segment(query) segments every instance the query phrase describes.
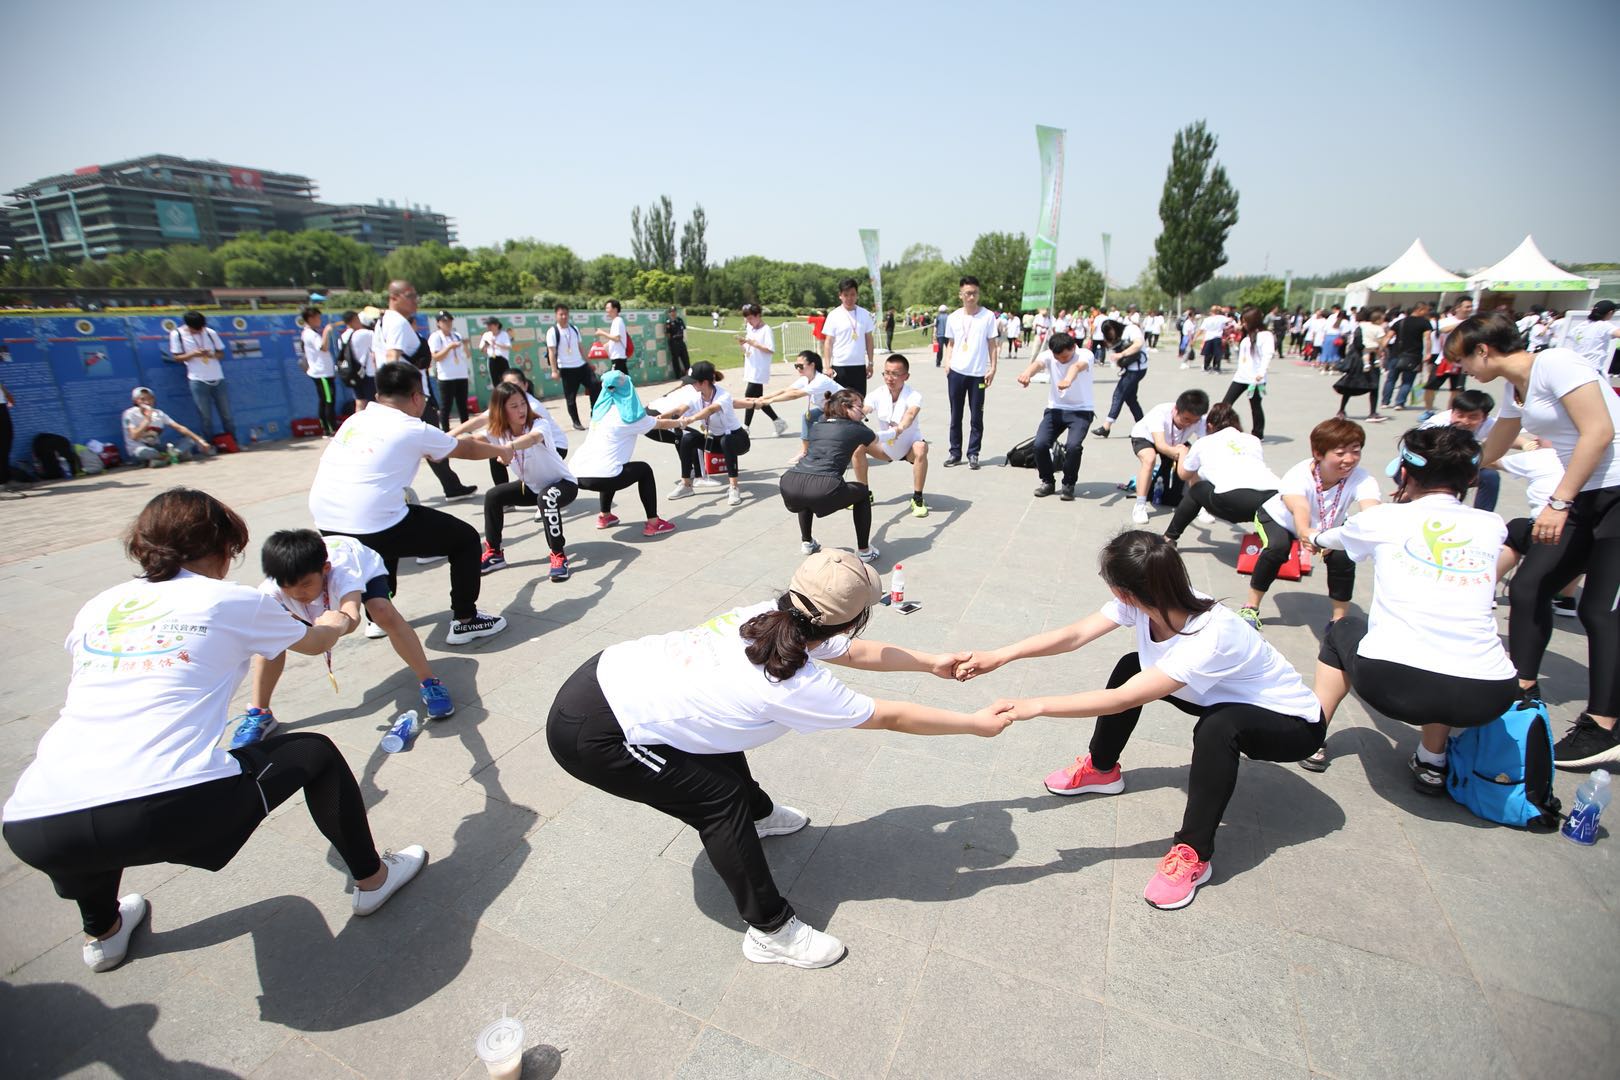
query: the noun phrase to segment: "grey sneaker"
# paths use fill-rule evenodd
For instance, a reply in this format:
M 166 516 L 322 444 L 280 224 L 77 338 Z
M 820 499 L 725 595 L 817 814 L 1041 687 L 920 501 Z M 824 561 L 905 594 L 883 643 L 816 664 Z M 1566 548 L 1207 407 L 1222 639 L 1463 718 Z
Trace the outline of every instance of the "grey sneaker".
M 1056 490 L 1054 483 L 1042 481 L 1033 491 L 1033 495 L 1038 498 L 1042 498 L 1050 496 L 1054 494 Z

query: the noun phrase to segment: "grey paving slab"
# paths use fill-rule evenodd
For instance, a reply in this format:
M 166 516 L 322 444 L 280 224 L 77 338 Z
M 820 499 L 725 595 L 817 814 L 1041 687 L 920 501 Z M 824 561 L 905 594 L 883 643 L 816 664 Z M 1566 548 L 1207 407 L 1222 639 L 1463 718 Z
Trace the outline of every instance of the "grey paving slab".
M 1193 1075 L 1208 1080 L 1304 1080 L 1312 1074 L 1305 1066 L 1269 1058 L 1226 1042 L 1164 1024 L 1148 1016 L 1109 1006 L 1106 1010 L 1100 1076 L 1113 1080 L 1179 1080 Z
M 816 1080 L 825 1074 L 753 1045 L 715 1028 L 705 1028 L 691 1052 L 674 1073 L 676 1080 Z
M 517 1016 L 524 1023 L 528 1046 L 540 1050 L 540 1061 L 553 1060 L 549 1050 L 555 1050 L 563 1076 L 647 1078 L 668 1077 L 691 1050 L 701 1026 L 692 1016 L 564 963 L 555 969 Z M 525 1055 L 525 1076 L 530 1059 Z

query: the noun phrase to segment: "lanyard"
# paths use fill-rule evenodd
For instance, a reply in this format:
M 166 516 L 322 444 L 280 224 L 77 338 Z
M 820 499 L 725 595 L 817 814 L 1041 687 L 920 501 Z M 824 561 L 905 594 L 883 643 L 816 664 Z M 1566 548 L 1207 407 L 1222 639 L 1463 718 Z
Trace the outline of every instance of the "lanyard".
M 335 694 L 340 692 L 333 668 L 332 655 L 331 650 L 326 650 L 323 654 L 327 670 L 327 676 Z M 323 587 L 323 591 L 319 599 L 322 604 L 322 612 L 316 613 L 316 617 L 323 612 L 332 610 L 331 601 L 328 591 L 330 587 L 329 580 Z M 300 620 L 313 627 L 314 623 L 313 618 Z M 309 605 L 305 605 L 305 615 L 309 615 Z
M 1319 529 L 1329 529 L 1335 527 L 1348 476 L 1344 477 L 1333 486 L 1335 493 L 1330 508 L 1327 503 L 1322 483 L 1319 465 L 1313 464 L 1313 475 L 1316 491 L 1315 498 L 1318 515 Z

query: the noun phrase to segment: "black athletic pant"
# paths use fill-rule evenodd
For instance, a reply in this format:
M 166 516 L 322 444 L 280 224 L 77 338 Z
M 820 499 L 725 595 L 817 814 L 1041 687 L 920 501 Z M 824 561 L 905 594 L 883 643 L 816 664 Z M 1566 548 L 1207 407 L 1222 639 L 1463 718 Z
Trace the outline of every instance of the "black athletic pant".
M 600 478 L 588 477 L 578 477 L 579 489 L 594 491 L 599 494 L 601 514 L 612 514 L 613 494 L 633 486 L 637 487 L 640 500 L 649 522 L 658 517 L 654 475 L 650 465 L 641 461 L 632 461 L 625 464 L 617 476 Z
M 389 573 L 391 595 L 398 592 L 397 571 L 399 559 L 409 556 L 445 556 L 449 558 L 451 580 L 450 599 L 453 617 L 459 621 L 473 618 L 477 613 L 476 606 L 480 591 L 480 548 L 477 530 L 468 522 L 433 508 L 407 505 L 405 517 L 391 528 L 372 534 L 357 534 L 322 529 L 322 535 L 348 535 L 380 554 Z
M 743 397 L 752 398 L 763 394 L 764 383 L 752 382 L 746 385 Z M 762 412 L 773 421 L 778 420 L 778 414 L 768 405 L 760 407 Z M 745 409 L 744 422 L 745 427 L 749 427 L 756 409 L 751 408 Z
M 469 379 L 457 379 L 439 380 L 440 404 L 441 417 L 440 422 L 441 429 L 447 431 L 451 424 L 451 411 L 454 404 L 459 423 L 468 420 L 468 397 Z
M 1202 707 L 1172 697 L 1162 699 L 1183 712 L 1199 717 L 1193 731 L 1193 748 L 1188 785 L 1188 799 L 1181 828 L 1173 839 L 1193 848 L 1200 860 L 1209 861 L 1213 855 L 1214 835 L 1235 788 L 1241 753 L 1253 760 L 1292 762 L 1302 760 L 1322 747 L 1327 725 L 1245 703 L 1218 703 Z M 1141 715 L 1141 706 L 1097 719 L 1088 750 L 1095 767 L 1106 771 L 1116 764 Z M 1142 671 L 1138 653 L 1122 655 L 1109 678 L 1108 688 L 1117 688 Z
M 568 414 L 573 424 L 578 428 L 582 424 L 577 410 L 576 397 L 581 388 L 587 393 L 590 406 L 594 407 L 599 391 L 599 384 L 591 367 L 587 364 L 576 367 L 564 367 L 559 369 L 563 395 Z
M 467 485 L 463 484 L 449 463 L 448 458 L 436 460 L 429 457 L 428 466 L 438 480 L 445 496 L 450 497 L 471 490 Z M 440 421 L 438 406 L 431 396 L 425 396 L 424 408 L 420 418 L 425 423 L 431 426 L 441 426 L 441 430 L 445 430 Z
M 317 390 L 318 402 L 318 418 L 323 430 L 326 435 L 334 434 L 338 426 L 335 400 L 336 396 L 336 378 L 311 376 Z
M 1615 657 L 1620 657 L 1620 615 L 1614 606 L 1620 593 L 1620 487 L 1581 492 L 1574 501 L 1558 544 L 1531 543 L 1510 584 L 1509 651 L 1521 679 L 1535 680 L 1552 631 L 1552 599 L 1582 572 L 1587 575 L 1577 610 L 1588 639 L 1589 713 L 1609 717 L 1620 713 L 1620 678 Z
M 499 484 L 486 493 L 484 504 L 485 542 L 494 550 L 501 551 L 505 508 L 514 505 L 540 507 L 549 549 L 556 554 L 562 554 L 564 549 L 560 510 L 574 501 L 579 489 L 575 483 L 565 480 L 559 480 L 538 491 L 525 485 L 520 480 Z
M 781 476 L 780 489 L 785 507 L 798 516 L 802 542 L 813 542 L 812 527 L 815 518 L 828 516 L 846 508 L 851 508 L 858 548 L 863 549 L 869 546 L 872 517 L 872 497 L 867 485 L 845 481 L 840 475 L 798 472 L 790 469 Z
M 1287 560 L 1296 537 L 1289 529 L 1274 520 L 1263 510 L 1255 515 L 1264 548 L 1258 557 L 1250 582 L 1251 588 L 1266 593 L 1275 581 L 1279 570 Z M 1355 577 L 1355 564 L 1344 551 L 1329 550 L 1322 553 L 1330 599 L 1344 603 L 1350 602 L 1353 592 Z
M 381 867 L 358 784 L 340 752 L 326 736 L 305 731 L 272 736 L 253 746 L 229 751 L 242 765 L 242 774 L 128 800 L 45 817 L 4 823 L 4 837 L 20 860 L 48 874 L 58 895 L 79 904 L 85 934 L 98 937 L 111 931 L 119 917 L 119 885 L 125 868 L 168 862 L 217 872 L 228 864 L 271 811 L 302 790 L 310 816 L 357 880 L 374 875 Z
M 862 363 L 857 365 L 832 367 L 831 373 L 834 380 L 842 387 L 853 390 L 864 398 L 866 396 L 868 379 L 866 365 Z
M 702 477 L 702 454 L 707 446 L 713 446 L 724 456 L 729 477 L 736 477 L 738 473 L 738 457 L 748 451 L 750 445 L 749 436 L 745 430 L 739 429 L 722 436 L 706 436 L 698 430 L 688 428 L 678 433 L 677 450 L 681 463 L 683 479 Z
M 1226 405 L 1230 406 L 1241 396 L 1248 394 L 1251 417 L 1251 433 L 1258 439 L 1264 439 L 1265 417 L 1261 393 L 1249 393 L 1251 385 L 1234 381 L 1230 384 L 1223 400 Z
M 508 358 L 488 354 L 486 361 L 490 387 L 492 392 L 494 387 L 499 386 L 503 376 L 511 367 Z
M 1277 493 L 1273 490 L 1236 489 L 1225 492 L 1217 492 L 1210 481 L 1200 480 L 1188 487 L 1174 511 L 1171 523 L 1164 535 L 1172 541 L 1178 540 L 1200 511 L 1205 510 L 1221 520 L 1236 524 L 1244 524 L 1253 520 L 1263 504 Z M 1285 562 L 1287 554 L 1286 548 L 1282 554 Z
M 1353 691 L 1368 705 L 1385 716 L 1410 725 L 1443 724 L 1453 727 L 1475 727 L 1494 721 L 1521 696 L 1516 679 L 1485 680 L 1466 678 L 1385 660 L 1358 656 L 1359 646 L 1369 627 L 1363 616 L 1347 616 L 1330 624 L 1319 649 L 1319 662 L 1345 673 Z M 1446 658 L 1437 655 L 1434 660 L 1443 664 Z
M 556 761 L 570 776 L 610 794 L 651 807 L 688 825 L 698 833 L 708 858 L 732 894 L 741 917 L 752 926 L 766 932 L 778 930 L 795 914 L 775 884 L 754 822 L 771 814 L 774 805 L 752 776 L 744 753 L 693 754 L 660 744 L 630 746 L 597 680 L 598 653 L 573 673 L 558 692 L 547 718 L 547 742 Z
M 682 377 L 692 368 L 687 343 L 684 337 L 670 339 L 669 346 L 673 375 L 677 379 Z

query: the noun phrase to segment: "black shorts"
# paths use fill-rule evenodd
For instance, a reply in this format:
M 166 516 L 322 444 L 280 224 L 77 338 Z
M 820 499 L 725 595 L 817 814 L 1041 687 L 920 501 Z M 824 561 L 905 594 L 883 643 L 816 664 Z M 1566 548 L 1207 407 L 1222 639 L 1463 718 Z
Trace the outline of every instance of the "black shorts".
M 1534 523 L 1532 518 L 1517 518 L 1507 523 L 1507 536 L 1504 545 L 1523 557 L 1528 552 L 1533 542 L 1532 532 Z
M 1431 376 L 1424 385 L 1424 391 L 1437 391 L 1448 382 L 1451 390 L 1459 391 L 1465 388 L 1466 373 L 1459 370 L 1444 374 L 1436 374 Z
M 781 494 L 786 508 L 794 513 L 809 512 L 820 518 L 854 506 L 859 500 L 870 498 L 869 489 L 864 485 L 849 483 L 840 476 L 825 474 L 788 471 L 782 475 L 780 483 Z
M 1135 437 L 1131 437 L 1131 447 L 1133 455 L 1138 455 L 1144 450 L 1153 450 L 1157 452 L 1154 442 L 1150 439 L 1146 439 Z
M 389 576 L 385 574 L 372 578 L 366 582 L 361 592 L 361 598 L 362 604 L 374 599 L 390 600 L 392 595 Z

